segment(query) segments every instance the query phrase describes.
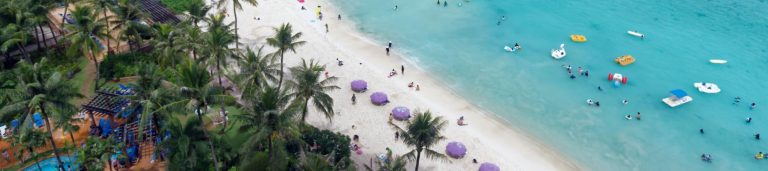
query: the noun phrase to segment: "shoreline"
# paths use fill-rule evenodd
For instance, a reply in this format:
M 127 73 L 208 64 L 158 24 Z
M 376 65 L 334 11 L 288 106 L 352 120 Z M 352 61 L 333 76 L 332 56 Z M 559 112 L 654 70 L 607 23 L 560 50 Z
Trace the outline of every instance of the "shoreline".
M 284 1 L 264 0 L 256 7 L 245 5 L 243 11 L 239 11 L 241 42 L 252 48 L 254 44 L 263 46 L 265 37 L 271 36 L 273 27 L 289 22 L 294 26 L 294 32 L 304 32 L 303 40 L 308 41 L 306 45 L 297 49 L 297 54 L 286 54 L 286 62 L 289 67 L 299 62 L 299 57 L 315 59 L 326 65 L 330 75 L 340 77 L 336 83 L 341 89 L 328 93 L 336 100 L 334 107 L 338 113 L 331 122 L 319 115 L 308 115 L 307 121 L 320 128 L 342 133 L 350 136 L 358 134 L 361 138 L 360 142 L 364 155 L 350 154 L 359 169 L 377 155 L 384 152 L 387 147 L 392 149 L 395 155 L 405 154 L 409 149 L 393 137 L 394 132 L 387 123 L 389 111 L 396 106 L 405 106 L 415 111 L 428 109 L 437 116 L 442 116 L 448 123 L 442 134 L 447 138 L 430 149 L 443 153 L 446 143 L 453 141 L 463 142 L 469 151 L 463 159 L 450 159 L 446 162 L 422 158 L 420 168 L 428 170 L 477 170 L 480 164 L 473 164 L 472 159 L 477 158 L 479 163 L 488 162 L 496 164 L 503 170 L 584 170 L 572 160 L 561 156 L 553 149 L 515 126 L 508 121 L 471 103 L 439 79 L 404 56 L 400 51 L 396 42 L 391 56 L 384 55 L 384 44 L 357 29 L 357 25 L 342 15 L 342 20 L 336 20 L 339 9 L 330 2 L 321 1 L 322 11 L 327 15 L 323 21 L 313 20 L 316 1 L 303 3 L 307 10 L 299 10 L 302 4 L 295 1 Z M 360 102 L 354 106 L 347 100 L 353 92 L 349 88 L 349 81 L 360 79 L 368 81 L 371 92 L 356 93 Z M 388 94 L 392 103 L 385 106 L 375 106 L 367 102 L 370 94 L 377 91 L 382 91 Z M 407 71 L 392 78 L 385 77 L 392 68 L 397 69 L 402 63 Z M 455 120 L 464 115 L 470 125 L 457 127 Z M 412 80 L 421 86 L 421 91 L 412 90 L 406 86 Z M 343 60 L 345 65 L 340 67 L 336 65 L 336 58 Z M 407 168 L 412 169 L 415 162 L 409 160 Z M 325 33 L 324 26 L 327 22 L 330 33 Z M 272 52 L 273 48 L 265 46 L 265 52 Z M 255 21 L 256 15 L 261 19 Z M 312 114 L 318 112 L 311 109 Z M 234 20 L 228 16 L 228 21 Z M 353 130 L 352 125 L 357 125 Z

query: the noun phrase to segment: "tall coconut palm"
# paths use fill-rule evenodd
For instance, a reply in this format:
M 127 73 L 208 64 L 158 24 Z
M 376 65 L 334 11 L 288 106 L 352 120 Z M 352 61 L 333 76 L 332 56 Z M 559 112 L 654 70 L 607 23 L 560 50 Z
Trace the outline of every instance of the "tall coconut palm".
M 243 105 L 244 114 L 234 118 L 242 122 L 240 130 L 246 130 L 250 136 L 241 149 L 243 153 L 247 154 L 262 143 L 266 139 L 268 145 L 269 157 L 270 163 L 279 162 L 275 157 L 277 151 L 284 151 L 284 148 L 276 149 L 274 147 L 275 141 L 290 140 L 298 139 L 300 134 L 297 123 L 293 119 L 300 107 L 288 104 L 290 97 L 286 95 L 285 91 L 279 91 L 275 88 L 270 86 L 264 86 L 260 92 L 246 100 L 247 104 Z
M 22 148 L 18 148 L 19 153 L 21 153 L 25 150 L 30 153 L 30 158 L 35 161 L 35 164 L 38 170 L 43 170 L 39 164 L 38 158 L 38 154 L 35 154 L 35 148 L 42 147 L 46 145 L 46 140 L 45 133 L 33 129 L 22 131 L 14 135 L 15 136 L 13 143 L 12 143 L 14 147 L 24 147 Z
M 205 128 L 202 117 L 207 111 L 207 107 L 212 104 L 223 104 L 230 103 L 235 100 L 230 96 L 223 94 L 222 88 L 218 86 L 212 86 L 211 83 L 213 80 L 210 74 L 206 70 L 204 66 L 200 64 L 190 61 L 187 62 L 178 66 L 176 70 L 177 79 L 173 88 L 178 94 L 179 99 L 162 107 L 176 111 L 187 111 L 196 114 L 201 128 Z M 209 135 L 206 129 L 200 130 L 210 146 L 212 159 L 216 170 L 220 168 L 218 163 L 217 152 L 213 140 Z
M 112 138 L 107 138 L 106 140 L 102 140 L 97 138 L 90 137 L 86 139 L 86 144 L 83 148 L 78 148 L 75 154 L 77 154 L 76 162 L 86 170 L 94 170 L 92 171 L 104 170 L 104 165 L 106 161 L 108 164 L 109 156 L 108 154 L 111 149 L 112 151 L 113 146 L 112 142 L 107 142 L 113 140 Z
M 267 39 L 267 44 L 278 49 L 273 55 L 277 55 L 280 56 L 280 75 L 278 83 L 278 92 L 282 86 L 283 78 L 284 58 L 285 53 L 290 51 L 295 53 L 297 48 L 305 44 L 307 42 L 299 40 L 303 34 L 300 32 L 294 34 L 291 25 L 288 23 L 282 25 L 279 27 L 274 29 L 276 33 L 271 37 Z
M 387 160 L 389 161 L 375 160 L 375 165 L 379 167 L 375 170 L 373 166 L 365 165 L 364 166 L 367 171 L 406 171 L 407 169 L 405 168 L 407 163 L 406 159 L 402 157 L 397 156 L 393 156 L 392 152 L 388 150 L 387 155 Z
M 113 31 L 117 30 L 122 34 L 117 38 L 126 37 L 124 36 L 129 31 L 135 32 L 137 30 L 130 30 L 128 28 L 131 23 L 135 23 L 139 20 L 144 17 L 144 13 L 140 9 L 139 5 L 136 3 L 139 1 L 127 0 L 118 0 L 116 5 L 111 8 L 111 11 L 116 15 L 109 22 L 112 26 L 111 30 Z M 118 52 L 120 47 L 121 39 L 117 41 L 117 50 Z
M 95 69 L 95 90 L 99 90 L 99 86 L 98 82 L 100 78 L 99 67 L 99 63 L 96 56 L 97 52 L 101 52 L 103 49 L 97 41 L 99 39 L 108 39 L 112 37 L 107 33 L 108 27 L 104 24 L 105 20 L 96 19 L 94 16 L 96 14 L 91 8 L 82 6 L 76 6 L 72 13 L 71 18 L 76 22 L 73 24 L 69 24 L 65 26 L 70 32 L 65 37 L 70 42 L 70 46 L 67 51 L 67 56 L 75 56 L 79 51 L 84 56 L 89 56 L 89 51 L 92 62 L 97 69 Z
M 241 1 L 242 2 L 244 2 L 254 6 L 258 5 L 258 2 L 255 0 L 231 0 L 233 11 L 234 20 L 235 28 L 235 41 L 238 42 L 239 35 L 238 31 L 238 24 L 237 11 L 239 10 L 243 10 Z M 227 1 L 231 1 L 229 0 L 219 0 L 217 4 L 219 9 L 225 9 L 225 4 L 227 4 Z M 238 44 L 235 44 L 236 48 L 240 49 L 239 48 Z
M 207 14 L 210 11 L 211 7 L 206 5 L 203 1 L 194 1 L 196 2 L 190 4 L 187 8 L 187 16 L 191 23 L 194 27 L 199 28 L 198 24 L 200 21 L 204 21 Z
M 50 10 L 56 7 L 54 0 L 30 0 L 28 5 L 29 9 L 27 9 L 31 15 L 27 18 L 29 22 L 29 27 L 36 29 L 34 30 L 39 30 L 39 34 L 35 34 L 41 36 L 36 38 L 37 42 L 42 42 L 44 46 L 42 46 L 38 43 L 39 48 L 45 47 L 46 49 L 48 46 L 46 35 L 43 26 L 48 24 L 50 20 L 47 16 Z
M 183 32 L 181 32 L 184 30 L 175 28 L 174 25 L 166 24 L 156 24 L 152 26 L 155 30 L 155 38 L 151 41 L 155 48 L 154 52 L 156 53 L 156 63 L 165 68 L 169 68 L 174 66 L 185 57 L 185 56 L 182 50 L 183 40 L 181 39 Z
M 56 127 L 56 128 L 60 129 L 64 132 L 69 133 L 72 144 L 77 144 L 77 143 L 74 137 L 74 133 L 76 133 L 80 130 L 80 126 L 76 124 L 80 122 L 84 119 L 78 118 L 73 118 L 73 116 L 78 113 L 70 113 L 68 112 L 64 113 L 58 112 L 57 116 L 59 116 L 53 119 L 58 123 Z
M 250 95 L 254 94 L 269 82 L 273 82 L 277 80 L 276 76 L 280 71 L 277 69 L 278 65 L 270 58 L 263 55 L 262 53 L 263 45 L 255 53 L 252 49 L 247 49 L 246 53 L 242 55 L 241 59 L 237 61 L 239 68 L 239 72 L 232 75 L 230 78 L 234 81 L 238 83 L 243 95 Z
M 181 45 L 186 49 L 191 51 L 193 59 L 196 61 L 198 60 L 198 53 L 202 50 L 206 48 L 205 42 L 202 39 L 204 36 L 203 32 L 201 31 L 199 27 L 195 26 L 186 26 L 185 25 L 184 30 L 183 40 L 185 43 Z
M 316 109 L 323 113 L 330 121 L 334 114 L 333 105 L 333 99 L 326 93 L 336 89 L 340 89 L 340 87 L 331 84 L 337 80 L 338 78 L 334 76 L 328 77 L 324 79 L 321 78 L 322 73 L 325 69 L 325 65 L 320 65 L 311 59 L 308 63 L 305 59 L 302 59 L 301 66 L 291 67 L 290 70 L 294 79 L 286 83 L 287 87 L 291 88 L 294 92 L 290 94 L 302 107 L 301 121 L 304 122 L 307 116 L 310 100 L 311 100 Z
M 215 66 L 217 72 L 219 85 L 222 86 L 222 75 L 223 71 L 221 67 L 227 65 L 227 60 L 233 58 L 236 52 L 236 49 L 231 49 L 229 46 L 233 44 L 237 44 L 235 37 L 232 33 L 231 24 L 229 23 L 224 23 L 224 15 L 210 15 L 209 17 L 210 19 L 208 25 L 208 32 L 203 36 L 204 42 L 208 47 L 204 59 L 207 61 L 208 65 Z
M 404 144 L 415 149 L 403 155 L 410 159 L 415 159 L 416 163 L 415 170 L 418 171 L 421 154 L 424 153 L 426 157 L 436 159 L 446 159 L 445 155 L 428 148 L 445 139 L 440 132 L 448 123 L 440 117 L 433 117 L 431 111 L 427 111 L 423 113 L 416 112 L 415 117 L 406 123 L 405 129 L 401 128 L 390 121 L 390 125 L 400 134 L 400 138 Z
M 31 63 L 32 59 L 24 47 L 24 46 L 29 40 L 29 33 L 24 30 L 15 24 L 9 24 L 5 26 L 0 31 L 0 52 L 4 53 L 9 54 L 12 47 L 17 47 L 20 51 L 26 62 Z
M 134 83 L 129 84 L 133 89 L 135 93 L 126 97 L 132 101 L 132 102 L 141 105 L 143 110 L 140 115 L 139 130 L 140 134 L 144 132 L 145 125 L 148 124 L 153 115 L 160 114 L 165 111 L 161 111 L 162 107 L 168 104 L 169 99 L 173 99 L 173 94 L 165 89 L 163 86 L 164 78 L 161 74 L 157 66 L 153 64 L 142 64 L 143 68 L 138 71 L 139 79 Z
M 96 9 L 94 10 L 103 14 L 103 18 L 100 19 L 104 21 L 105 21 L 106 26 L 107 30 L 107 34 L 109 35 L 111 31 L 109 26 L 110 16 L 107 15 L 107 13 L 110 9 L 111 8 L 116 5 L 116 1 L 114 0 L 89 0 L 92 7 Z M 111 47 L 110 40 L 111 36 L 110 36 L 103 40 L 106 40 L 107 46 L 106 46 L 109 53 L 111 51 Z
M 83 96 L 79 94 L 77 89 L 63 79 L 61 73 L 57 72 L 50 73 L 44 70 L 51 66 L 47 66 L 47 61 L 44 57 L 40 62 L 33 65 L 23 64 L 17 74 L 20 80 L 20 88 L 24 90 L 17 96 L 26 98 L 20 98 L 8 105 L 3 106 L 0 110 L 0 118 L 9 118 L 5 115 L 10 115 L 21 114 L 26 115 L 22 118 L 30 117 L 29 115 L 34 111 L 39 110 L 45 122 L 46 129 L 48 133 L 50 142 L 60 167 L 64 167 L 59 156 L 58 148 L 54 141 L 50 119 L 54 113 L 48 111 L 53 110 L 63 112 L 76 112 L 76 107 L 69 102 L 75 98 L 82 98 Z M 24 130 L 29 128 L 22 127 Z
M 183 125 L 176 117 L 170 117 L 164 124 L 163 132 L 170 132 L 172 136 L 168 139 L 163 141 L 158 147 L 164 149 L 169 152 L 168 157 L 168 170 L 211 170 L 210 166 L 212 162 L 206 153 L 210 153 L 207 149 L 208 144 L 202 141 L 197 141 L 197 139 L 203 139 L 201 131 L 205 129 L 199 126 L 201 121 L 194 117 L 190 118 Z

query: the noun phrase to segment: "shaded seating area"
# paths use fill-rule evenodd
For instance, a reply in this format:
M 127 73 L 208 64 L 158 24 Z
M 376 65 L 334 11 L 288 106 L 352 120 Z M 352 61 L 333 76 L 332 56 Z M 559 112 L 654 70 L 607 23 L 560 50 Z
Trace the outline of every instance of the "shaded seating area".
M 141 10 L 150 15 L 147 16 L 152 20 L 153 24 L 154 22 L 161 23 L 169 23 L 173 24 L 178 23 L 182 20 L 175 16 L 175 14 L 166 8 L 162 4 L 159 0 L 140 0 L 140 3 L 143 8 Z

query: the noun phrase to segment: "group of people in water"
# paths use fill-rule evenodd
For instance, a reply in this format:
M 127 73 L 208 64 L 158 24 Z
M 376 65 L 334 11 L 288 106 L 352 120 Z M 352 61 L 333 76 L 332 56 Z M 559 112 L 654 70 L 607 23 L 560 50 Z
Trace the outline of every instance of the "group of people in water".
M 712 159 L 711 154 L 702 154 L 701 156 L 701 160 L 705 162 L 712 162 Z M 756 154 L 755 154 L 754 158 L 757 160 L 761 160 L 765 158 L 765 154 L 761 151 Z M 742 99 L 743 98 L 736 96 L 738 97 L 735 97 L 733 102 L 732 104 L 736 105 L 741 103 Z M 749 109 L 753 111 L 756 107 L 756 103 L 754 102 L 750 104 Z M 755 140 L 760 140 L 760 133 L 754 133 L 753 136 Z M 748 116 L 745 120 L 746 123 L 749 124 L 752 122 L 753 118 Z M 705 129 L 701 128 L 699 130 L 700 134 L 704 134 L 704 130 Z

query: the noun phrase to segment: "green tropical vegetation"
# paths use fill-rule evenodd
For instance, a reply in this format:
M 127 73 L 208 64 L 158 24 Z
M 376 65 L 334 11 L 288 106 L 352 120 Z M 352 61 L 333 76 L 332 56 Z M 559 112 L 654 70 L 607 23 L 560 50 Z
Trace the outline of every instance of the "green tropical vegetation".
M 132 149 L 141 146 L 154 149 L 148 152 L 141 149 L 142 161 L 167 163 L 157 166 L 172 170 L 356 170 L 351 158 L 350 137 L 304 124 L 307 116 L 322 116 L 332 121 L 334 114 L 334 100 L 328 93 L 337 89 L 337 77 L 322 77 L 325 66 L 313 60 L 305 60 L 292 54 L 304 44 L 301 32 L 294 31 L 289 23 L 274 27 L 275 34 L 254 48 L 240 45 L 236 14 L 246 5 L 258 5 L 255 0 L 219 0 L 216 7 L 234 9 L 233 22 L 229 22 L 225 15 L 208 13 L 213 8 L 198 0 L 162 0 L 166 7 L 185 16 L 183 21 L 166 23 L 143 22 L 151 19 L 136 0 L 71 0 L 55 1 L 33 0 L 0 1 L 0 89 L 0 123 L 18 122 L 19 126 L 12 129 L 13 135 L 8 139 L 13 145 L 19 164 L 1 169 L 17 169 L 25 167 L 42 167 L 35 163 L 53 155 L 58 167 L 70 166 L 61 156 L 75 156 L 81 170 L 114 170 L 113 166 L 131 167 L 139 164 L 131 162 Z M 111 99 L 98 102 L 116 106 L 119 113 L 98 115 L 85 106 L 97 97 Z M 63 14 L 72 21 L 51 21 L 47 14 L 49 10 L 60 8 L 60 4 L 68 5 Z M 47 28 L 61 28 L 61 32 L 56 31 L 53 45 L 48 41 L 37 41 L 40 33 L 53 30 Z M 298 66 L 285 66 L 285 57 L 302 60 Z M 101 122 L 112 123 L 110 132 L 102 133 Z M 406 163 L 398 159 L 396 163 L 382 168 L 400 168 Z M 29 45 L 35 45 L 43 48 L 27 51 Z M 40 116 L 45 123 L 38 126 L 36 116 Z M 114 49 L 126 43 L 129 47 L 122 50 Z M 53 137 L 59 130 L 65 135 Z M 114 132 L 130 132 L 135 134 L 118 134 Z M 427 156 L 435 156 L 427 150 Z M 265 46 L 276 50 L 267 51 Z M 422 137 L 412 132 L 413 137 Z

